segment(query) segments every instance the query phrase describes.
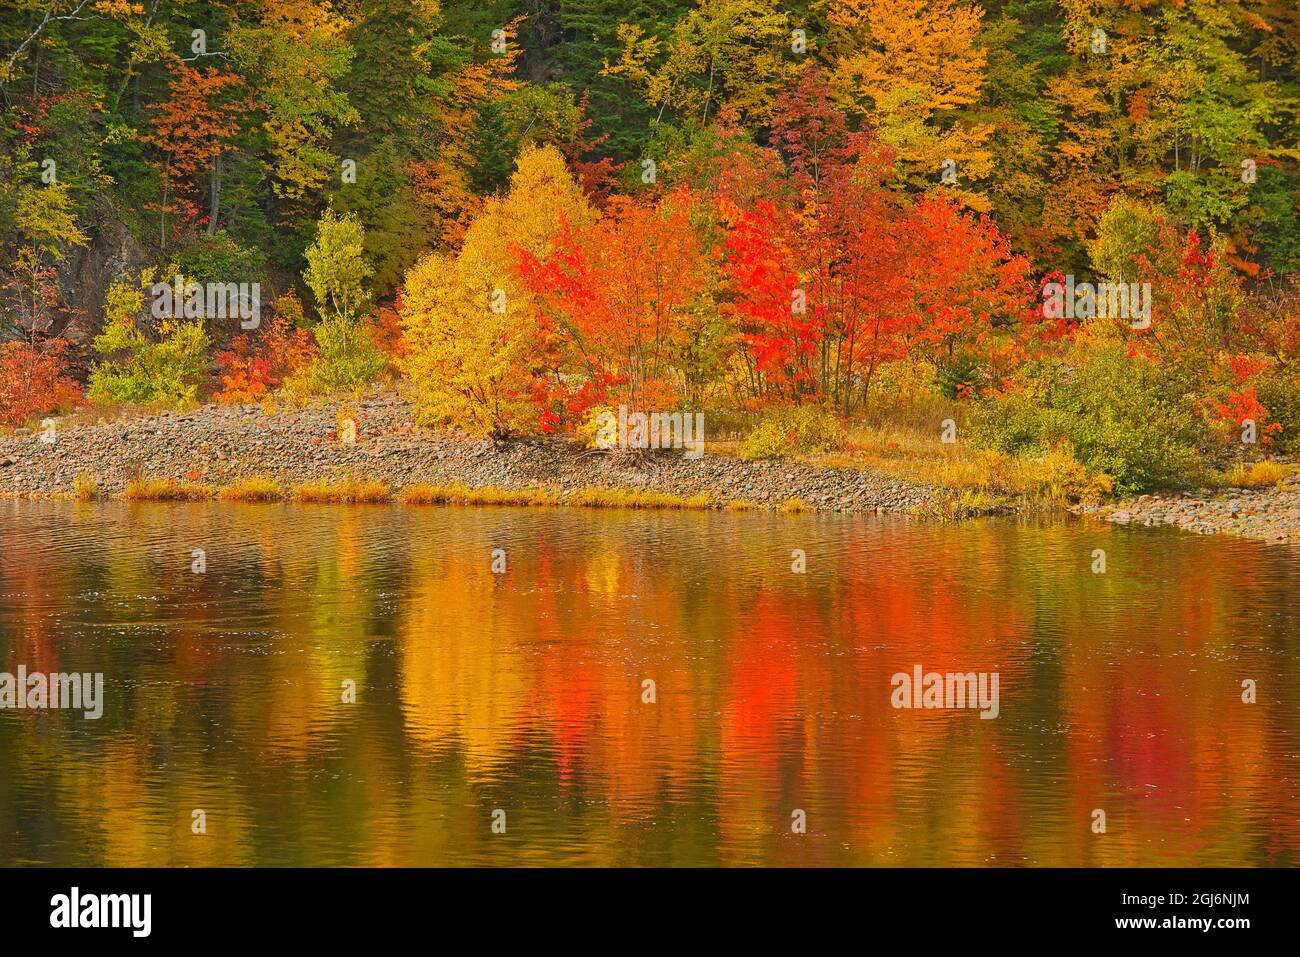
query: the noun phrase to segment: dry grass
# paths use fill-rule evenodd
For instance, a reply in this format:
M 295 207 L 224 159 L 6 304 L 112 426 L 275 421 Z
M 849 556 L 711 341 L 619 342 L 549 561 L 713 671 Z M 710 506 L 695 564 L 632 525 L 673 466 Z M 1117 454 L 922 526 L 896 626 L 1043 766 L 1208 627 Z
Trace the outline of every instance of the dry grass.
M 844 452 L 812 458 L 813 464 L 853 468 L 869 468 L 905 481 L 929 486 L 940 492 L 935 512 L 942 517 L 958 517 L 1002 511 L 1038 511 L 1054 508 L 1065 502 L 1098 502 L 1111 494 L 1111 478 L 1091 471 L 1078 463 L 1068 449 L 1056 449 L 1042 456 L 1016 455 L 972 447 L 962 441 L 963 429 L 957 413 L 927 406 L 889 409 L 875 418 L 853 424 Z M 957 443 L 946 444 L 941 441 L 941 423 L 945 417 L 957 418 Z
M 511 489 L 494 486 L 474 487 L 458 482 L 443 484 L 419 484 L 407 487 L 400 493 L 400 501 L 406 505 L 428 505 L 447 504 L 481 506 L 549 506 L 558 504 L 558 495 L 542 486 Z
M 1283 464 L 1268 460 L 1262 460 L 1250 464 L 1238 463 L 1222 475 L 1222 483 L 1225 487 L 1258 489 L 1278 485 L 1292 473 L 1293 469 Z
M 222 501 L 251 503 L 280 501 L 284 496 L 284 489 L 280 484 L 266 477 L 257 476 L 237 481 L 220 489 L 217 496 Z
M 139 477 L 129 481 L 122 497 L 128 501 L 196 501 L 212 499 L 214 493 L 210 486 L 195 483 L 181 482 L 174 479 L 152 479 Z
M 801 499 L 796 497 L 787 499 L 778 506 L 777 511 L 788 514 L 796 514 L 809 512 L 813 510 L 811 506 Z
M 293 501 L 304 504 L 377 504 L 389 502 L 392 496 L 390 487 L 385 483 L 373 480 L 361 480 L 350 477 L 338 480 L 323 479 L 294 486 L 289 494 Z
M 587 487 L 570 492 L 564 499 L 564 504 L 575 507 L 592 508 L 615 508 L 665 510 L 701 510 L 715 507 L 714 501 L 704 494 L 688 497 L 684 497 L 647 490 L 606 487 Z
M 761 509 L 760 505 L 752 500 L 744 499 L 734 499 L 726 503 L 724 507 L 724 511 L 737 512 L 752 511 Z
M 706 496 L 682 497 L 644 490 L 603 487 L 590 487 L 574 490 L 562 496 L 553 490 L 542 486 L 531 486 L 523 488 L 503 488 L 495 486 L 471 487 L 461 483 L 421 484 L 411 486 L 401 491 L 400 500 L 405 505 L 430 505 L 445 504 L 479 506 L 564 506 L 588 508 L 673 509 L 705 509 L 714 507 L 714 503 Z
M 99 484 L 87 473 L 83 472 L 78 474 L 74 482 L 73 499 L 85 502 L 96 500 L 99 496 Z

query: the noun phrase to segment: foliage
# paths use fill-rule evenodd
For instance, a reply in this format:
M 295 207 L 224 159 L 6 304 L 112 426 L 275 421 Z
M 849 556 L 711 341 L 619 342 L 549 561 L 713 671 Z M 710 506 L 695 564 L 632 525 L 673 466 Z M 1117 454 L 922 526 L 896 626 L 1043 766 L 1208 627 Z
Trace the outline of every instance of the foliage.
M 1069 363 L 1053 360 L 1030 367 L 1009 391 L 975 404 L 970 423 L 975 443 L 1014 454 L 1044 455 L 1063 445 L 1084 468 L 1110 476 L 1115 491 L 1124 494 L 1190 479 L 1202 465 L 1199 449 L 1206 439 L 1204 427 L 1184 396 L 1171 392 L 1168 380 L 1156 364 L 1140 356 L 1130 356 L 1119 346 L 1102 346 L 1094 350 L 1074 352 Z
M 39 342 L 20 341 L 4 343 L 0 348 L 0 425 L 21 426 L 38 417 L 71 410 L 81 399 L 81 389 L 68 374 L 64 353 L 66 344 L 61 338 Z
M 550 255 L 554 238 L 563 226 L 580 227 L 592 220 L 593 212 L 555 147 L 546 146 L 523 152 L 506 195 L 490 199 L 466 235 L 464 245 L 454 258 L 434 254 L 420 262 L 408 276 L 400 310 L 409 354 L 406 365 L 425 420 L 441 424 L 453 424 L 475 434 L 531 433 L 541 428 L 535 398 L 542 403 L 561 375 L 550 358 L 555 348 L 551 328 L 535 311 L 533 298 L 514 267 L 523 253 L 540 260 Z
M 821 452 L 834 452 L 842 449 L 846 441 L 846 433 L 843 425 L 837 417 L 813 404 L 776 409 L 764 416 L 756 427 L 745 440 L 740 450 L 742 457 L 753 459 L 779 459 Z
M 277 310 L 277 315 L 254 337 L 244 333 L 238 336 L 216 357 L 220 385 L 212 398 L 221 403 L 247 403 L 256 401 L 280 386 L 287 378 L 309 367 L 316 360 L 317 350 L 309 331 L 302 329 L 292 329 L 284 315 L 290 310 Z
M 138 318 L 144 311 L 145 289 L 150 283 L 152 275 L 144 274 L 137 283 L 126 279 L 116 281 L 109 287 L 103 329 L 93 342 L 94 348 L 105 359 L 95 364 L 90 373 L 88 397 L 95 402 L 157 404 L 182 409 L 195 401 L 202 373 L 206 369 L 209 340 L 201 321 L 187 322 L 168 317 L 160 322 L 153 338 L 138 327 Z

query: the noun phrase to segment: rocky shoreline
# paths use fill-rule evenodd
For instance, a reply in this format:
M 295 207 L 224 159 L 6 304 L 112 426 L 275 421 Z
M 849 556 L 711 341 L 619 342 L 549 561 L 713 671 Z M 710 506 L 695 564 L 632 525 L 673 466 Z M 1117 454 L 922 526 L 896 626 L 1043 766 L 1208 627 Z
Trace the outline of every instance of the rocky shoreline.
M 1078 506 L 1073 509 L 1076 513 L 1095 516 L 1112 523 L 1150 526 L 1169 525 L 1197 534 L 1225 534 L 1273 544 L 1300 544 L 1300 478 L 1295 477 L 1280 486 L 1255 489 L 1201 490 L 1147 495 L 1110 505 L 1098 506 Z
M 305 409 L 204 405 L 182 414 L 164 413 L 99 423 L 58 422 L 53 443 L 42 442 L 39 431 L 22 430 L 0 437 L 0 497 L 38 498 L 73 494 L 79 477 L 92 479 L 102 497 L 119 497 L 133 478 L 170 479 L 219 487 L 258 476 L 286 486 L 321 480 L 365 479 L 383 482 L 395 492 L 424 483 L 462 483 L 467 486 L 513 489 L 542 485 L 561 494 L 592 488 L 638 490 L 685 498 L 704 495 L 721 507 L 737 502 L 770 509 L 796 498 L 812 510 L 845 513 L 913 513 L 931 510 L 938 496 L 935 490 L 870 471 L 820 467 L 788 462 L 754 462 L 717 454 L 690 461 L 681 452 L 663 451 L 637 456 L 592 452 L 556 437 L 499 443 L 426 429 L 416 424 L 410 399 L 390 392 L 348 403 L 358 424 L 355 445 L 338 441 L 339 402 L 323 402 Z M 1265 542 L 1300 544 L 1300 474 L 1279 487 L 1161 493 L 1105 505 L 1073 506 L 1071 512 L 1119 524 L 1170 525 L 1198 534 L 1229 534 Z
M 772 508 L 797 498 L 815 511 L 908 513 L 931 503 L 932 490 L 876 473 L 779 462 L 752 462 L 713 454 L 691 461 L 675 450 L 638 456 L 590 452 L 558 439 L 526 440 L 498 443 L 437 432 L 416 425 L 411 400 L 393 393 L 350 402 L 358 428 L 354 445 L 338 441 L 339 402 L 323 403 L 304 409 L 204 405 L 182 414 L 168 413 L 94 424 L 57 423 L 54 443 L 41 442 L 39 431 L 21 431 L 0 438 L 0 496 L 35 497 L 72 494 L 79 475 L 93 479 L 101 496 L 119 496 L 132 478 L 172 479 L 221 487 L 242 479 L 264 477 L 285 485 L 328 479 L 356 478 L 384 482 L 396 492 L 416 484 L 458 482 L 474 487 L 520 488 L 540 484 L 563 493 L 581 488 L 604 487 L 652 491 L 685 498 L 704 494 L 721 505 L 739 501 Z

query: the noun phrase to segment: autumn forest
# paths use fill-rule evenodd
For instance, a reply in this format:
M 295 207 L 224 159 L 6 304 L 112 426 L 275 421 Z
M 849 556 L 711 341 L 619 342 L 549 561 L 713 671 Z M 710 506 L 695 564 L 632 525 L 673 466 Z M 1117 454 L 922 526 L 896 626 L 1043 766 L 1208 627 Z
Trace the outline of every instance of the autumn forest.
M 0 9 L 0 337 L 0 421 L 13 428 L 78 409 L 183 408 L 201 402 L 297 402 L 401 382 L 412 391 L 421 423 L 499 439 L 540 434 L 590 436 L 594 415 L 619 406 L 742 416 L 751 456 L 874 455 L 854 423 L 895 421 L 880 456 L 907 454 L 900 430 L 933 439 L 950 419 L 989 462 L 1043 461 L 1071 498 L 1151 488 L 1300 447 L 1300 140 L 1300 14 L 1288 0 L 691 0 L 468 2 L 461 0 L 5 0 Z M 256 327 L 156 300 L 155 284 L 255 284 L 261 299 Z

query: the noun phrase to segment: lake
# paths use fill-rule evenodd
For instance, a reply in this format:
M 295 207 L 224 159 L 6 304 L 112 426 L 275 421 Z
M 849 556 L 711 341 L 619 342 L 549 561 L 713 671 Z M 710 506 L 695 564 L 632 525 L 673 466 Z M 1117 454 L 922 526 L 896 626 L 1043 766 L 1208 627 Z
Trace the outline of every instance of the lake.
M 891 518 L 772 514 L 265 505 L 0 502 L 0 673 L 103 673 L 102 717 L 52 707 L 0 709 L 0 865 L 1017 865 L 1114 866 L 1297 865 L 1300 853 L 1300 549 L 1069 519 L 928 524 Z M 997 676 L 997 715 L 970 707 L 898 707 L 897 680 L 916 670 Z

